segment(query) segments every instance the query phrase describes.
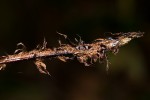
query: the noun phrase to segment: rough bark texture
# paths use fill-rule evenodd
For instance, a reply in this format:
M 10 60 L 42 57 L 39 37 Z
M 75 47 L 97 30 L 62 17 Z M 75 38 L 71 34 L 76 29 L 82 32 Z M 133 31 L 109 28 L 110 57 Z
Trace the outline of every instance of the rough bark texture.
M 107 52 L 111 52 L 115 54 L 118 53 L 119 47 L 124 45 L 126 44 L 133 39 L 136 38 L 142 37 L 144 33 L 142 32 L 130 32 L 126 33 L 116 33 L 111 35 L 114 37 L 110 38 L 99 38 L 93 41 L 92 43 L 86 44 L 81 40 L 78 41 L 78 44 L 75 45 L 71 43 L 69 44 L 61 44 L 61 41 L 59 47 L 52 49 L 46 47 L 47 42 L 44 40 L 43 44 L 41 47 L 37 47 L 37 48 L 31 51 L 24 51 L 25 46 L 21 43 L 17 44 L 20 45 L 24 48 L 20 49 L 17 49 L 13 55 L 1 56 L 0 59 L 0 70 L 4 69 L 8 63 L 20 61 L 25 60 L 33 59 L 35 64 L 40 72 L 49 75 L 49 73 L 46 69 L 46 66 L 44 62 L 43 63 L 44 59 L 49 58 L 56 58 L 61 60 L 65 62 L 68 60 L 70 60 L 77 59 L 80 63 L 84 63 L 85 66 L 88 66 L 94 62 L 98 61 L 96 60 L 103 61 L 105 60 L 107 63 L 107 71 L 108 69 L 108 63 L 107 56 Z M 68 39 L 66 35 L 59 33 L 59 34 L 64 36 L 67 40 Z

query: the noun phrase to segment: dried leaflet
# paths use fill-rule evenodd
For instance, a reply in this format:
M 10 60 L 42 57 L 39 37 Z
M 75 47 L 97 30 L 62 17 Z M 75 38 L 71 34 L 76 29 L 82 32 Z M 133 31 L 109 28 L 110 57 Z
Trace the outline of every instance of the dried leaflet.
M 43 63 L 42 59 L 36 59 L 36 61 L 34 62 L 37 67 L 37 68 L 39 71 L 41 73 L 50 75 L 46 68 L 46 66 L 44 62 Z

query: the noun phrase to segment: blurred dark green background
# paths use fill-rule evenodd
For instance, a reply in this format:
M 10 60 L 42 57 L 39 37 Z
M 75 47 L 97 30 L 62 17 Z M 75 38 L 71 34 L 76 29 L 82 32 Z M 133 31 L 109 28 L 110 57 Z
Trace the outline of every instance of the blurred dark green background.
M 51 60 L 47 59 L 46 61 L 47 67 L 52 76 L 43 75 L 39 73 L 32 61 L 14 63 L 8 64 L 5 70 L 0 72 L 0 100 L 150 100 L 150 61 L 149 62 L 150 55 L 149 51 L 150 49 L 149 45 L 150 41 L 149 38 L 150 34 L 150 3 L 146 0 L 98 0 L 100 1 L 92 0 L 53 0 L 0 0 L 0 56 L 14 53 L 17 43 L 22 42 L 26 45 L 28 50 L 35 49 L 36 45 L 41 44 L 45 36 L 48 43 L 48 47 L 52 48 L 58 46 L 57 40 L 60 39 L 65 42 L 63 38 L 56 33 L 57 31 L 68 35 L 72 40 L 79 34 L 85 42 L 90 42 L 96 38 L 103 37 L 105 32 L 120 32 L 141 31 L 145 32 L 144 38 L 135 39 L 127 45 L 121 48 L 119 53 L 115 56 L 110 54 L 109 59 L 111 63 L 109 72 L 107 73 L 105 69 L 106 64 L 99 64 L 98 62 L 89 67 L 86 67 L 82 64 L 76 61 L 70 61 L 66 63 L 53 59 Z

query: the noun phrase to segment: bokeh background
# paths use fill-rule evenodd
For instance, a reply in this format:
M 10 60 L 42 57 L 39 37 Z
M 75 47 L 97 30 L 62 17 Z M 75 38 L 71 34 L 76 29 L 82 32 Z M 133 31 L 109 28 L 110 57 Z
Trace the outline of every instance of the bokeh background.
M 146 0 L 75 0 L 0 0 L 0 56 L 14 53 L 17 43 L 22 42 L 26 45 L 28 51 L 35 48 L 38 44 L 42 44 L 44 37 L 45 37 L 48 43 L 48 47 L 52 48 L 58 46 L 58 39 L 61 39 L 63 43 L 66 43 L 63 37 L 59 36 L 56 32 L 67 34 L 73 42 L 75 37 L 78 38 L 76 34 L 80 35 L 85 42 L 90 42 L 97 38 L 107 36 L 107 32 L 121 32 L 140 31 L 145 32 L 144 37 L 134 40 L 124 47 L 121 47 L 119 53 L 116 55 L 109 54 L 109 61 L 111 62 L 109 71 L 107 73 L 105 68 L 106 64 L 95 63 L 89 67 L 86 67 L 75 60 L 64 63 L 56 59 L 46 60 L 47 68 L 51 75 L 51 76 L 44 75 L 39 73 L 32 61 L 26 61 L 8 64 L 5 70 L 0 72 L 0 100 L 150 100 L 150 61 L 150 52 L 149 54 L 150 46 L 150 39 L 149 41 L 150 33 L 150 3 Z

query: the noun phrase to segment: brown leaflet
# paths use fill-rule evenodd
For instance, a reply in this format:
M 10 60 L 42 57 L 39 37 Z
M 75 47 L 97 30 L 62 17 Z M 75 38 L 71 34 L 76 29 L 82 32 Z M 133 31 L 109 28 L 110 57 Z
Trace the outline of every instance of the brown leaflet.
M 40 73 L 46 74 L 49 75 L 51 74 L 47 71 L 46 66 L 46 64 L 41 60 L 43 59 L 38 58 L 38 60 L 37 58 L 35 62 L 34 62 L 36 66 Z
M 64 62 L 68 62 L 66 61 L 70 58 L 68 57 L 62 56 L 58 56 L 57 58 L 62 61 Z

